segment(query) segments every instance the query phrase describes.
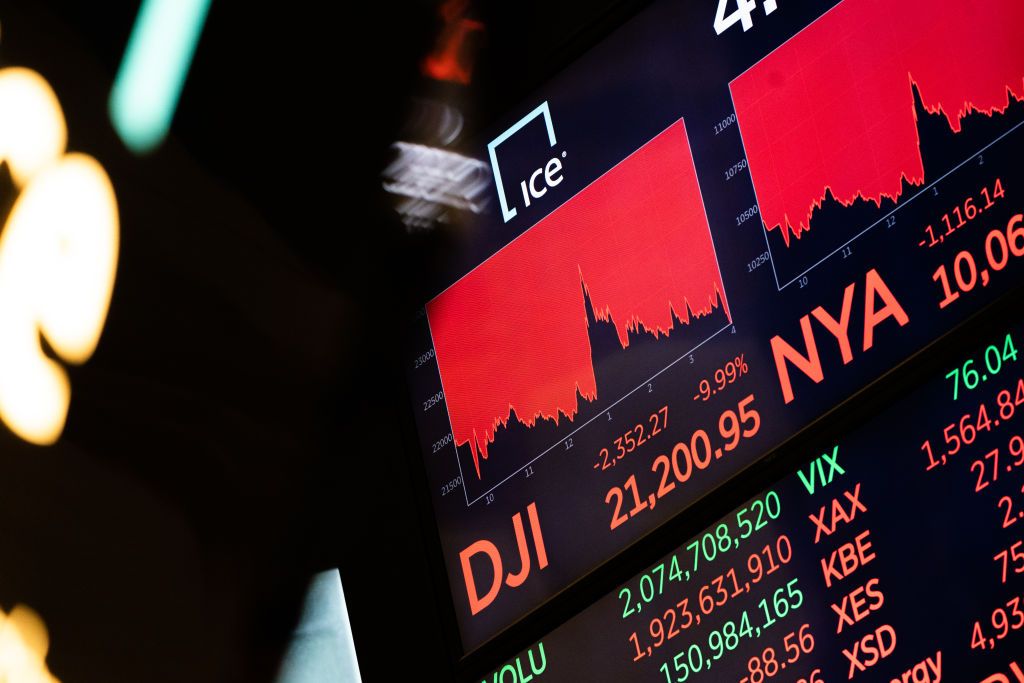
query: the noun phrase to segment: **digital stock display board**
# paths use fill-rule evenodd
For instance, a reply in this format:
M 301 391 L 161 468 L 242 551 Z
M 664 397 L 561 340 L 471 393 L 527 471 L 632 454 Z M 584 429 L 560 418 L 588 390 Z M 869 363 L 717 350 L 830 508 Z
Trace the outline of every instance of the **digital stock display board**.
M 811 451 L 817 455 L 701 532 L 494 671 L 485 681 L 526 681 L 543 674 L 542 681 L 727 681 L 736 683 L 849 681 L 920 682 L 956 681 L 1017 682 L 1024 680 L 1024 413 L 1024 321 L 987 336 L 974 348 L 951 361 L 947 370 L 851 430 Z M 685 457 L 679 448 L 672 463 Z
M 688 508 L 1024 280 L 1024 177 L 1020 162 L 1024 117 L 1024 6 L 1014 1 L 685 2 L 668 0 L 650 5 L 538 90 L 472 151 L 490 164 L 494 182 L 491 209 L 472 221 L 415 327 L 408 365 L 416 423 L 445 574 L 464 653 L 476 649 Z M 921 441 L 930 437 L 936 463 L 948 447 L 942 436 L 890 426 L 851 436 L 807 470 L 791 475 L 667 559 L 543 640 L 550 678 L 561 680 L 681 680 L 691 677 L 758 683 L 788 666 L 808 681 L 816 668 L 831 681 L 848 673 L 828 652 L 854 651 L 862 664 L 897 646 L 905 664 L 966 672 L 959 633 L 950 626 L 948 650 L 916 651 L 935 641 L 914 624 L 939 624 L 939 604 L 899 623 L 886 615 L 894 601 L 929 602 L 930 580 L 900 573 L 906 535 L 922 543 L 916 554 L 935 554 L 935 581 L 946 576 L 941 558 L 959 557 L 962 543 L 987 545 L 967 554 L 988 564 L 962 570 L 980 578 L 967 599 L 986 646 L 972 650 L 969 627 L 964 652 L 996 652 L 1014 630 L 1012 537 L 1000 535 L 1001 518 L 955 539 L 936 516 L 920 521 L 921 499 L 938 495 L 976 507 L 995 490 L 973 494 L 967 474 L 948 466 L 918 467 Z M 1017 396 L 1012 377 L 1019 331 L 975 358 L 975 371 L 991 360 L 990 378 L 961 377 L 960 392 L 979 384 Z M 986 399 L 991 436 L 974 407 L 970 427 L 1001 446 L 999 487 L 1015 473 L 1010 417 L 996 427 L 997 393 Z M 897 430 L 900 458 L 883 477 L 863 460 L 878 432 Z M 955 412 L 984 392 L 950 402 L 945 384 L 925 392 L 932 412 Z M 1005 583 L 990 557 L 1007 546 Z M 819 571 L 818 560 L 834 551 L 837 575 Z M 807 518 L 821 508 L 826 520 L 817 537 Z M 879 419 L 914 426 L 904 410 Z M 854 620 L 836 623 L 833 602 Z M 902 485 L 909 494 L 890 501 L 889 492 Z M 986 478 L 996 476 L 980 453 Z

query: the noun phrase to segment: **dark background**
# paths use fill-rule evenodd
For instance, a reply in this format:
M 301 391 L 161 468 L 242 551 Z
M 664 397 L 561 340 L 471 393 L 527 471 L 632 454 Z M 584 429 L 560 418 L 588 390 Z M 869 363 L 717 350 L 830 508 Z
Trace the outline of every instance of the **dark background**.
M 485 26 L 470 87 L 424 79 L 418 67 L 443 27 L 436 2 L 368 3 L 350 7 L 308 2 L 270 3 L 213 2 L 168 140 L 148 157 L 133 157 L 116 138 L 107 115 L 107 96 L 140 3 L 115 1 L 96 5 L 59 1 L 5 5 L 1 10 L 0 66 L 21 65 L 40 71 L 58 94 L 68 123 L 70 148 L 97 156 L 113 180 L 121 214 L 122 244 L 114 296 L 101 344 L 89 364 L 70 369 L 73 397 L 65 434 L 54 448 L 34 448 L 0 433 L 0 608 L 26 603 L 41 614 L 50 631 L 49 668 L 63 681 L 271 681 L 311 572 L 340 566 L 365 680 L 393 680 L 414 670 L 435 678 L 451 677 L 450 645 L 441 629 L 407 453 L 395 427 L 405 406 L 395 346 L 443 237 L 428 233 L 409 238 L 380 190 L 379 174 L 412 112 L 412 96 L 459 100 L 472 127 L 485 122 L 630 11 L 630 3 L 559 2 L 469 9 Z

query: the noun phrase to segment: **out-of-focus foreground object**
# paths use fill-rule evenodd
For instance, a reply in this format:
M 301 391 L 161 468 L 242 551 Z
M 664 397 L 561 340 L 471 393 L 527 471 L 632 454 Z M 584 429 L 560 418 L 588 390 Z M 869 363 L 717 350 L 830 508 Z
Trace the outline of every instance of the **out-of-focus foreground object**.
M 305 599 L 301 617 L 283 661 L 277 683 L 361 683 L 361 678 L 342 583 L 337 569 L 318 573 L 311 581 Z
M 47 630 L 39 616 L 29 608 L 19 605 L 14 608 L 8 616 L 0 609 L 0 681 L 7 683 L 60 683 L 49 671 L 45 661 L 49 645 Z
M 28 68 L 0 69 L 0 159 L 6 164 L 18 192 L 0 234 L 0 417 L 19 437 L 36 444 L 53 444 L 62 433 L 70 401 L 70 384 L 66 372 L 40 345 L 41 334 L 60 360 L 79 365 L 89 359 L 98 344 L 111 300 L 119 250 L 118 212 L 112 184 L 102 166 L 92 157 L 79 153 L 65 154 L 67 132 L 62 110 L 55 94 L 44 78 Z
M 160 144 L 167 134 L 212 0 L 145 0 L 140 10 L 119 70 L 109 102 L 111 118 L 118 133 L 126 145 L 137 154 L 149 152 Z

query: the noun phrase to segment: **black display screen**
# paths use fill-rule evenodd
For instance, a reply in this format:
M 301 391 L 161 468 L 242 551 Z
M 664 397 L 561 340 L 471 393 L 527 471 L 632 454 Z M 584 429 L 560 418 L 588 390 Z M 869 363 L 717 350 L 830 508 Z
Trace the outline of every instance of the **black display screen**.
M 418 433 L 452 601 L 464 649 L 472 650 L 648 534 L 1020 282 L 1024 267 L 1024 178 L 1019 161 L 1024 119 L 1024 54 L 1017 41 L 1024 8 L 1017 2 L 743 2 L 656 2 L 600 43 L 507 116 L 471 153 L 490 165 L 495 180 L 489 209 L 472 220 L 414 331 L 409 366 Z M 787 533 L 795 563 L 759 587 L 768 602 L 802 563 L 816 563 L 820 548 L 794 520 L 827 495 L 802 496 L 794 477 L 776 490 L 784 515 L 756 536 L 762 546 Z M 828 492 L 860 479 L 868 508 L 881 506 L 895 480 L 868 481 L 862 444 L 852 438 L 839 451 L 847 473 Z M 613 595 L 577 628 L 617 627 L 609 666 L 658 671 L 669 650 L 634 663 L 622 647 Z M 899 542 L 867 515 L 848 528 L 871 531 L 879 571 L 897 572 Z M 782 648 L 783 633 L 810 622 L 816 641 L 830 639 L 829 613 L 807 617 L 795 614 L 752 644 Z M 930 482 L 913 488 L 913 505 L 884 514 L 911 521 Z M 892 575 L 881 586 L 907 601 L 928 583 L 917 579 L 905 594 Z M 727 565 L 711 563 L 682 588 L 713 577 Z M 801 591 L 819 591 L 806 565 L 801 568 Z M 728 609 L 708 621 L 716 628 L 739 616 Z M 909 622 L 901 629 L 901 649 L 917 638 Z M 917 457 L 919 442 L 902 446 L 905 458 Z M 998 608 L 995 592 L 978 609 Z M 916 465 L 898 476 L 922 477 Z

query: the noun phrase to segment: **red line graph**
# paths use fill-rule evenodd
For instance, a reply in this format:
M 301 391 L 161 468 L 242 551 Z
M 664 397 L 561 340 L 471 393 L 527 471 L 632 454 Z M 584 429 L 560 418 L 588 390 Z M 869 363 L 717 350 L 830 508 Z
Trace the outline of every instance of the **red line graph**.
M 680 119 L 426 305 L 428 317 L 456 444 L 471 447 L 477 477 L 498 428 L 513 417 L 531 428 L 540 420 L 572 420 L 578 411 L 578 396 L 593 402 L 598 393 L 592 361 L 584 296 L 585 287 L 597 319 L 613 322 L 623 349 L 629 345 L 629 333 L 643 332 L 658 337 L 672 333 L 676 318 L 685 323 L 720 306 L 729 314 L 684 124 Z
M 1012 99 L 1024 100 L 1024 50 L 1021 46 L 1024 6 L 1022 0 L 899 0 L 845 0 L 732 82 L 730 86 L 763 219 L 768 230 L 780 230 L 787 246 L 811 226 L 812 215 L 830 195 L 846 207 L 861 199 L 881 205 L 882 200 L 898 200 L 904 180 L 918 187 L 925 182 L 913 96 L 915 85 L 928 112 L 944 114 L 951 129 L 959 134 L 964 117 L 976 112 L 991 116 L 1005 111 Z

